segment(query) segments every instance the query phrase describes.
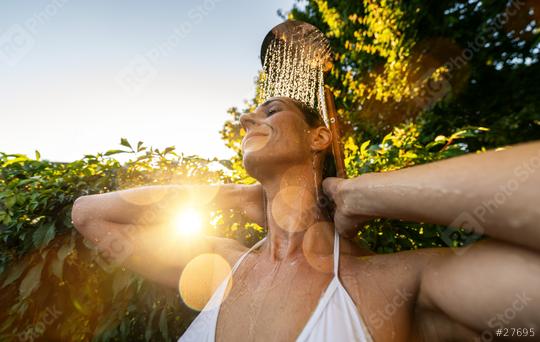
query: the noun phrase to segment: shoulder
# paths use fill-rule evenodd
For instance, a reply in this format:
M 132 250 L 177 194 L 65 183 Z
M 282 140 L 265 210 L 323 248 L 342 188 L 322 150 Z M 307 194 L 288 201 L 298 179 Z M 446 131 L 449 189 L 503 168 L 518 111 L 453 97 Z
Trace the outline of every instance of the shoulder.
M 356 256 L 342 255 L 340 265 L 340 278 L 354 300 L 361 300 L 366 293 L 388 299 L 396 295 L 401 295 L 406 294 L 407 300 L 415 301 L 418 295 L 424 270 L 431 264 L 445 258 L 449 251 L 445 248 L 428 248 L 430 249 L 413 250 L 387 254 L 378 254 L 363 256 Z
M 340 266 L 340 279 L 367 325 L 372 335 L 378 339 L 384 340 L 391 339 L 392 333 L 401 336 L 409 336 L 413 316 L 414 306 L 418 298 L 423 270 L 430 263 L 446 253 L 444 249 L 428 249 L 400 252 L 388 254 L 378 254 L 358 257 L 354 256 L 342 255 Z

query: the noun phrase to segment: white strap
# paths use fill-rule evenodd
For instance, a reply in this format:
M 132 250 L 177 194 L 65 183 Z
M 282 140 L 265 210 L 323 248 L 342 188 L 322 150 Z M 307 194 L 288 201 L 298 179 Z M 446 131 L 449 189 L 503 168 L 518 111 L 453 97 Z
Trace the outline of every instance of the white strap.
M 234 273 L 241 263 L 249 253 L 261 246 L 267 238 L 267 236 L 264 237 L 264 238 L 259 241 L 255 244 L 239 258 L 233 267 L 231 271 L 231 274 Z
M 333 263 L 334 267 L 334 276 L 338 278 L 339 262 L 340 249 L 339 242 L 339 235 L 337 231 L 337 229 L 335 229 L 334 245 L 334 249 L 333 254 L 334 252 L 334 259 Z

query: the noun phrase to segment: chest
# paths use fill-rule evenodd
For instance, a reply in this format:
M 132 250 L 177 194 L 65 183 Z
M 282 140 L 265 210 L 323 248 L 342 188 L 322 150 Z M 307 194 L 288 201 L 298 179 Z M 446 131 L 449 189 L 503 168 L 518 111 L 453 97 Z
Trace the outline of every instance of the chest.
M 217 340 L 224 341 L 233 341 L 237 340 L 248 341 L 258 340 L 265 341 L 292 341 L 299 335 L 311 316 L 333 276 L 331 272 L 329 273 L 315 271 L 302 260 L 294 263 L 270 264 L 258 264 L 248 263 L 233 276 L 232 284 L 222 303 L 218 318 L 216 333 Z
M 272 264 L 259 263 L 255 260 L 246 260 L 245 264 L 240 267 L 234 275 L 228 292 L 220 308 L 216 330 L 216 340 L 221 341 L 252 341 L 256 340 L 267 341 L 294 341 L 302 331 L 315 310 L 333 276 L 331 259 L 317 264 L 303 260 L 289 264 Z M 375 341 L 406 341 L 411 335 L 417 286 L 413 280 L 398 274 L 371 267 L 368 263 L 365 269 L 344 261 L 340 266 L 340 280 L 356 307 L 357 311 Z

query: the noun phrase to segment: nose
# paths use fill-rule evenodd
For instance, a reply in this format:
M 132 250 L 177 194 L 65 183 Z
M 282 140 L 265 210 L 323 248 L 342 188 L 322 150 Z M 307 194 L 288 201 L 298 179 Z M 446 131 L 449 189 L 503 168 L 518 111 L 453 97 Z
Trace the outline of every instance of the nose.
M 241 126 L 247 131 L 257 125 L 258 125 L 258 123 L 254 113 L 250 112 L 251 113 L 247 113 L 241 114 L 239 119 L 240 121 Z

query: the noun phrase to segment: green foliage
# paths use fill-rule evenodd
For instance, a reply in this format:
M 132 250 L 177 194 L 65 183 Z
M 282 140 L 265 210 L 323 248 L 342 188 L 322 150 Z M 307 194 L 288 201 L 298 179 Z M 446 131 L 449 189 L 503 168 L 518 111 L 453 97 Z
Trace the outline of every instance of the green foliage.
M 358 146 L 353 138 L 349 137 L 344 146 L 345 158 L 348 177 L 355 177 L 368 172 L 385 172 L 461 155 L 470 151 L 466 140 L 473 141 L 479 137 L 481 133 L 490 131 L 483 127 L 470 127 L 456 132 L 449 136 L 439 135 L 431 142 L 424 144 L 419 140 L 420 134 L 417 125 L 409 123 L 394 127 L 393 131 L 385 136 L 379 144 L 370 144 L 369 140 L 362 143 Z
M 518 0 L 510 1 L 454 0 L 432 1 L 423 0 L 403 1 L 392 0 L 374 1 L 309 0 L 297 2 L 289 17 L 309 22 L 322 29 L 328 37 L 335 53 L 334 67 L 326 81 L 333 87 L 341 118 L 357 140 L 379 140 L 398 124 L 406 120 L 420 117 L 422 141 L 430 141 L 440 134 L 450 135 L 454 131 L 467 126 L 481 126 L 490 128 L 489 132 L 479 137 L 477 147 L 495 147 L 540 138 L 540 66 L 539 62 L 540 46 L 539 7 L 536 1 Z
M 58 163 L 42 160 L 36 150 L 36 160 L 23 155 L 0 154 L 0 284 L 2 288 L 0 299 L 4 309 L 0 314 L 0 340 L 5 341 L 34 337 L 46 340 L 146 341 L 177 340 L 196 313 L 183 305 L 177 291 L 165 290 L 119 267 L 102 267 L 105 261 L 94 246 L 83 238 L 73 227 L 70 214 L 74 200 L 81 195 L 101 193 L 143 185 L 166 184 L 209 184 L 231 182 L 230 172 L 220 164 L 226 161 L 200 159 L 195 156 L 178 155 L 173 147 L 162 149 L 148 148 L 141 142 L 134 146 L 122 138 L 122 149 L 111 150 L 68 163 Z M 240 213 L 231 212 L 214 212 L 210 234 L 232 237 L 249 244 L 261 238 L 260 226 L 247 225 Z M 60 311 L 60 316 L 42 330 L 35 330 L 46 310 Z M 127 154 L 131 157 L 123 164 L 113 157 L 119 154 Z
M 419 141 L 420 133 L 416 125 L 410 123 L 395 127 L 393 131 L 385 136 L 379 144 L 371 144 L 369 140 L 357 145 L 353 138 L 349 137 L 344 145 L 345 159 L 348 177 L 356 177 L 369 172 L 385 172 L 462 155 L 469 152 L 468 140 L 474 142 L 488 129 L 481 127 L 471 127 L 458 131 L 447 137 L 442 135 L 437 136 L 434 140 L 426 144 Z M 428 247 L 458 247 L 475 240 L 479 238 L 452 228 L 422 223 L 416 223 L 386 219 L 377 219 L 363 227 L 359 234 L 358 238 L 364 240 L 374 252 L 384 253 Z

